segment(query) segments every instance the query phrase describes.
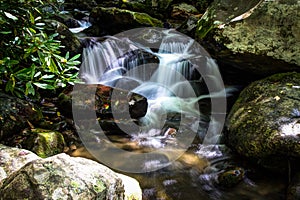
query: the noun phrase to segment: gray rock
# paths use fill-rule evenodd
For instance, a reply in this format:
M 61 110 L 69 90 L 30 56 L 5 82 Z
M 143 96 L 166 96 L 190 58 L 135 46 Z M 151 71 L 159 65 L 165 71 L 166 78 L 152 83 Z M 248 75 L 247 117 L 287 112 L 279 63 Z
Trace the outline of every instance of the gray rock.
M 43 159 L 36 160 L 29 163 L 19 170 L 4 180 L 2 187 L 0 189 L 1 197 L 5 199 L 86 199 L 129 199 L 132 193 L 129 194 L 124 191 L 124 185 L 120 176 L 108 168 L 94 161 L 78 157 L 77 158 L 71 157 L 65 154 L 58 154 L 58 155 Z M 134 183 L 127 180 L 127 184 L 131 184 L 135 193 L 133 198 L 137 199 L 141 199 L 141 190 L 136 182 Z
M 287 0 L 273 1 L 266 0 L 256 6 L 237 14 L 235 12 L 231 15 L 224 17 L 225 20 L 217 19 L 211 20 L 211 23 L 205 28 L 209 30 L 215 27 L 219 27 L 214 31 L 206 37 L 211 46 L 206 46 L 212 56 L 224 63 L 229 64 L 245 71 L 253 73 L 257 75 L 269 75 L 281 72 L 293 71 L 294 70 L 300 71 L 300 13 L 299 15 L 300 6 L 299 2 Z M 199 24 L 198 33 L 199 37 L 201 36 L 199 29 L 205 27 L 202 21 L 201 27 Z M 216 9 L 210 11 L 213 16 L 213 11 L 219 14 L 220 12 Z M 239 7 L 231 7 L 235 9 L 239 10 Z
M 266 159 L 273 163 L 283 163 L 283 159 L 278 159 L 278 157 L 287 159 L 291 157 L 300 158 L 300 99 L 300 73 L 283 73 L 274 75 L 258 81 L 254 82 L 242 91 L 238 99 L 232 108 L 228 116 L 227 132 L 226 137 L 226 143 L 232 148 L 240 154 L 247 157 L 258 159 Z
M 23 149 L 9 147 L 4 145 L 0 144 L 0 183 L 1 183 L 3 179 L 9 176 L 14 172 L 18 170 L 26 164 L 34 160 L 39 159 L 41 158 L 37 156 L 37 155 L 27 150 Z

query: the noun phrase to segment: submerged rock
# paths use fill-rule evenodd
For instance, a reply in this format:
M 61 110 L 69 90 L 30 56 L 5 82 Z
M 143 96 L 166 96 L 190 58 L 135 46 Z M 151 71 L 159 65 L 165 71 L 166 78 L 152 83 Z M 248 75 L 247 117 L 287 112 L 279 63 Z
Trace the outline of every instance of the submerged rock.
M 92 10 L 90 17 L 90 21 L 93 25 L 89 29 L 91 36 L 101 36 L 101 33 L 111 34 L 115 34 L 120 32 L 126 30 L 139 27 L 162 27 L 163 23 L 159 20 L 152 17 L 145 13 L 135 12 L 123 9 L 115 8 L 111 8 L 97 7 Z
M 30 126 L 29 123 L 34 123 L 38 121 L 42 118 L 42 115 L 39 109 L 34 105 L 29 102 L 0 92 L 0 140 L 5 138 L 9 138 L 16 134 L 20 133 L 23 129 Z
M 39 159 L 41 158 L 37 156 L 37 155 L 27 150 L 23 149 L 9 147 L 4 145 L 0 144 L 0 186 L 3 179 L 9 176 L 14 172 L 18 170 L 26 164 L 34 160 Z
M 131 179 L 127 179 L 126 183 L 122 181 L 124 177 L 120 178 L 120 176 L 108 168 L 94 161 L 83 158 L 72 158 L 65 154 L 58 154 L 58 155 L 43 159 L 36 160 L 29 163 L 16 172 L 12 174 L 6 179 L 5 179 L 1 188 L 0 189 L 1 197 L 4 199 L 81 199 L 131 199 L 141 199 L 141 190 L 135 180 L 134 184 Z M 126 194 L 125 188 L 131 187 L 132 193 Z M 129 184 L 126 186 L 123 184 Z
M 232 187 L 236 185 L 244 179 L 245 172 L 243 168 L 237 167 L 233 167 L 222 171 L 217 174 L 216 181 L 219 186 L 227 188 Z
M 284 73 L 274 75 L 252 83 L 245 89 L 241 93 L 231 110 L 228 116 L 226 139 L 227 144 L 240 154 L 247 157 L 266 160 L 273 161 L 279 158 L 283 158 L 287 159 L 291 157 L 300 158 L 300 103 L 300 73 Z M 283 164 L 281 159 L 276 163 Z
M 299 2 L 287 0 L 275 1 L 271 1 L 265 0 L 258 4 L 248 11 L 224 21 L 216 20 L 207 21 L 208 30 L 211 26 L 218 27 L 215 31 L 206 38 L 209 44 L 205 45 L 212 56 L 216 58 L 225 64 L 229 64 L 244 71 L 251 72 L 257 75 L 269 75 L 281 72 L 300 70 L 300 16 L 299 12 L 300 6 Z M 198 37 L 202 37 L 200 28 L 205 28 L 204 23 L 199 20 Z M 214 15 L 213 11 L 219 14 L 218 10 L 211 10 L 210 14 Z M 231 8 L 239 10 L 239 6 Z

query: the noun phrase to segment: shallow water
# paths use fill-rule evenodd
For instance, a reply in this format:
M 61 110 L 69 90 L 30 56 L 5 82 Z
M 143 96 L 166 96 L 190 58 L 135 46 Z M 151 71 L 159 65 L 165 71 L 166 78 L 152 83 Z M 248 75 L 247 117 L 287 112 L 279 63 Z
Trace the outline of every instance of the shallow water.
M 192 163 L 189 165 L 179 160 L 175 161 L 169 166 L 156 171 L 142 174 L 126 174 L 137 179 L 139 182 L 143 191 L 143 199 L 148 200 L 161 199 L 188 200 L 221 200 L 239 199 L 252 200 L 276 200 L 285 199 L 285 193 L 287 178 L 283 175 L 274 174 L 258 170 L 257 168 L 239 158 L 234 158 L 234 156 L 227 153 L 220 155 L 220 152 L 213 151 L 205 153 L 212 155 L 210 158 L 204 158 L 199 153 L 195 152 L 194 155 L 198 156 L 201 159 L 208 160 L 208 166 L 202 165 L 199 166 L 199 162 Z M 234 185 L 229 187 L 223 186 L 217 183 L 216 178 L 220 172 L 224 171 L 229 166 L 238 166 L 245 170 L 245 174 L 241 181 Z M 213 165 L 209 165 L 211 163 L 215 163 Z

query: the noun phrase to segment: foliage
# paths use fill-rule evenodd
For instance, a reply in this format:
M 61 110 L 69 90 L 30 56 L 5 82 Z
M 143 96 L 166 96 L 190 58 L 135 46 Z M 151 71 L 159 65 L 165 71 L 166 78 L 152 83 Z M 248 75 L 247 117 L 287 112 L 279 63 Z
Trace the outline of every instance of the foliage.
M 62 87 L 64 87 L 68 84 L 74 84 L 77 80 L 78 70 L 77 65 L 81 63 L 78 61 L 79 55 L 70 58 L 68 52 L 65 56 L 60 55 L 60 49 L 64 47 L 60 45 L 60 41 L 55 39 L 58 35 L 52 27 L 48 25 L 47 21 L 58 11 L 59 0 L 50 0 L 46 1 L 36 0 L 19 0 L 15 1 L 5 0 L 0 3 L 0 26 L 1 24 L 0 36 L 2 40 L 0 44 L 0 85 L 6 92 L 10 92 L 20 97 L 24 95 L 37 98 L 39 97 L 39 90 L 49 89 L 52 90 Z

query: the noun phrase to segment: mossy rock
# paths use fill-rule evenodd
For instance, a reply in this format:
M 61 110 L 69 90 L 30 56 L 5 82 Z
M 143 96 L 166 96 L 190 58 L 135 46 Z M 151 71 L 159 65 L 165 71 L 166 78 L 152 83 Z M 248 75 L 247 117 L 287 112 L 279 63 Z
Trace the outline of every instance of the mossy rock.
M 229 146 L 240 154 L 247 157 L 258 159 L 269 159 L 281 157 L 290 158 L 300 158 L 300 73 L 291 72 L 287 73 L 277 74 L 258 81 L 254 82 L 242 91 L 238 99 L 232 108 L 228 116 L 227 131 L 225 138 L 226 142 Z
M 209 51 L 210 55 L 225 65 L 230 65 L 241 70 L 265 77 L 273 74 L 294 71 L 300 71 L 300 13 L 299 15 L 300 4 L 295 1 L 286 0 L 278 1 L 263 1 L 253 0 L 242 3 L 246 0 L 232 1 L 221 1 L 219 0 L 214 2 L 205 14 L 199 21 L 196 33 L 196 37 L 199 41 L 203 41 L 204 47 Z
M 198 10 L 193 6 L 185 3 L 182 3 L 178 5 L 174 5 L 172 10 L 171 17 L 175 19 L 187 19 L 189 16 L 196 15 L 200 14 Z
M 59 132 L 55 131 L 36 128 L 37 129 L 32 129 L 30 132 L 30 136 L 24 143 L 26 147 L 27 148 L 35 153 L 42 158 L 44 158 L 52 156 L 63 152 L 65 145 L 66 147 L 63 135 Z
M 94 36 L 101 36 L 101 33 L 97 33 L 97 30 L 109 34 L 115 34 L 127 30 L 140 27 L 162 27 L 163 23 L 159 20 L 150 16 L 145 13 L 135 12 L 123 9 L 115 8 L 111 8 L 97 7 L 93 9 L 90 15 L 90 20 L 93 25 L 87 30 L 88 34 L 92 34 Z

